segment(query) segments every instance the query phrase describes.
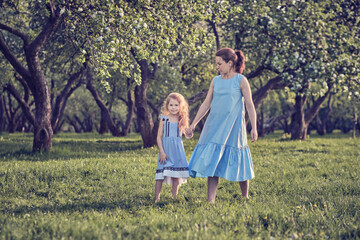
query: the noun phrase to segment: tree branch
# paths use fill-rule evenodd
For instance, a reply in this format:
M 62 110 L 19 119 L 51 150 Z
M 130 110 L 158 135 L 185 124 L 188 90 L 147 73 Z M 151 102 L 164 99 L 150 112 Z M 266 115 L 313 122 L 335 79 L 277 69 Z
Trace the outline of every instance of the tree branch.
M 198 93 L 195 95 L 189 98 L 188 101 L 189 106 L 190 106 L 196 103 L 196 102 L 204 100 L 206 96 L 208 91 L 207 90 L 203 90 L 199 93 Z
M 49 2 L 51 13 L 52 18 L 56 18 L 56 11 L 55 13 L 56 9 L 56 8 L 53 2 L 53 0 L 50 0 Z
M 321 105 L 330 93 L 332 89 L 332 84 L 329 84 L 328 82 L 328 90 L 325 94 L 325 95 L 318 98 L 313 104 L 306 112 L 304 117 L 306 125 L 307 124 L 309 124 L 312 120 L 318 113 Z
M 54 16 L 52 16 L 43 28 L 41 32 L 29 46 L 27 49 L 28 49 L 33 57 L 37 56 L 37 54 L 48 40 L 53 34 L 62 21 L 64 16 L 60 15 L 60 9 L 57 9 Z
M 137 54 L 136 54 L 134 49 L 132 48 L 131 47 L 130 51 L 137 63 L 141 66 L 141 62 L 137 59 Z
M 23 40 L 24 44 L 24 46 L 27 46 L 29 44 L 29 40 L 28 36 L 27 36 L 23 33 L 20 31 L 16 29 L 1 23 L 0 24 L 0 29 L 6 30 L 7 31 L 19 37 Z
M 27 103 L 29 99 L 30 96 L 29 87 L 27 83 L 22 77 L 15 73 L 14 75 L 15 79 L 19 81 L 22 85 L 24 89 L 24 101 Z
M 24 100 L 20 95 L 13 85 L 12 86 L 9 82 L 4 88 L 11 94 L 13 95 L 16 100 L 17 100 L 23 111 L 25 115 L 29 122 L 33 125 L 35 124 L 35 119 L 32 113 L 31 112 L 30 107 Z
M 208 22 L 212 29 L 215 37 L 216 43 L 216 49 L 219 50 L 220 48 L 220 40 L 216 26 L 215 22 L 213 20 L 209 20 L 206 22 Z M 213 17 L 214 19 L 214 14 Z
M 257 69 L 245 75 L 247 79 L 251 79 L 256 77 L 260 75 L 265 68 L 263 65 L 260 65 Z
M 29 79 L 30 77 L 30 72 L 22 65 L 11 51 L 5 42 L 5 41 L 1 35 L 0 36 L 0 50 L 4 55 L 5 57 L 17 72 L 25 79 Z
M 58 124 L 62 115 L 61 113 L 65 107 L 65 104 L 67 100 L 71 94 L 75 89 L 81 85 L 81 83 L 77 85 L 77 87 L 76 88 L 72 87 L 75 82 L 79 79 L 80 79 L 84 72 L 87 67 L 87 63 L 86 61 L 79 71 L 71 75 L 68 80 L 64 88 L 58 96 L 57 96 L 52 114 L 52 125 L 55 129 Z
M 271 79 L 262 87 L 253 94 L 254 105 L 255 107 L 256 108 L 261 105 L 264 100 L 272 89 L 274 89 L 275 85 L 276 87 L 282 79 L 280 76 L 278 76 L 276 77 Z
M 156 106 L 151 102 L 148 100 L 147 99 L 147 103 L 155 113 L 157 115 L 159 115 L 159 111 L 157 107 L 158 106 Z

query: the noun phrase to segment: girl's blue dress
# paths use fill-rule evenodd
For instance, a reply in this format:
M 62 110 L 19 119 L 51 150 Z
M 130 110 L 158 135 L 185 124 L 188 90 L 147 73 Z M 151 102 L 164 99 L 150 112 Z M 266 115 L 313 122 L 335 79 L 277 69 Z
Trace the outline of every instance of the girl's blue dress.
M 184 149 L 182 139 L 182 132 L 178 127 L 178 123 L 169 122 L 167 116 L 161 116 L 161 121 L 164 121 L 164 129 L 162 141 L 163 147 L 166 154 L 168 158 L 165 164 L 161 164 L 159 161 L 160 157 L 160 152 L 159 154 L 157 167 L 155 176 L 155 180 L 164 180 L 165 183 L 172 185 L 172 178 L 179 178 L 180 185 L 186 182 L 189 177 L 189 171 Z
M 189 162 L 189 172 L 191 177 L 210 177 L 217 176 L 232 181 L 245 181 L 255 177 L 254 173 L 252 160 L 247 140 L 245 117 L 245 110 L 243 96 L 240 88 L 240 84 L 243 77 L 241 74 L 236 74 L 232 79 L 222 79 L 221 75 L 215 77 L 213 83 L 214 88 L 211 109 L 199 139 L 197 146 L 196 146 Z

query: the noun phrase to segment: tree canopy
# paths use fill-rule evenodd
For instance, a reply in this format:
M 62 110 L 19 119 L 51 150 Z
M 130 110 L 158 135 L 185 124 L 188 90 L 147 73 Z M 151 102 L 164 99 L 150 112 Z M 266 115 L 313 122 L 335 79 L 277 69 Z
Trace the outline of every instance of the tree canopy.
M 23 113 L 34 128 L 34 137 L 38 136 L 43 128 L 51 142 L 52 131 L 57 132 L 64 122 L 63 115 L 67 101 L 75 91 L 85 84 L 101 109 L 101 119 L 107 119 L 107 124 L 117 136 L 119 123 L 126 130 L 135 118 L 135 129 L 141 132 L 146 147 L 154 144 L 152 137 L 157 127 L 156 116 L 164 96 L 171 91 L 179 91 L 189 99 L 202 99 L 215 72 L 213 55 L 219 47 L 230 47 L 243 50 L 247 59 L 246 76 L 250 79 L 254 90 L 254 101 L 257 108 L 261 106 L 271 91 L 278 89 L 279 96 L 271 95 L 272 99 L 279 102 L 278 107 L 287 109 L 288 113 L 264 107 L 261 111 L 292 116 L 292 128 L 305 130 L 331 94 L 343 94 L 357 105 L 360 91 L 359 75 L 360 33 L 359 0 L 279 1 L 200 0 L 156 1 L 143 0 L 135 1 L 91 0 L 87 1 L 75 0 L 68 1 L 54 0 L 20 1 L 2 0 L 0 4 L 0 47 L 1 51 L 0 64 L 4 72 L 0 82 L 9 96 L 1 99 L 0 126 L 5 122 L 5 116 L 11 116 L 8 106 L 12 98 L 16 99 L 16 104 L 11 102 L 15 112 L 16 107 L 21 107 Z M 51 127 L 43 125 L 45 119 L 49 119 Z M 125 112 L 127 117 L 121 120 Z M 293 136 L 300 133 L 292 132 Z

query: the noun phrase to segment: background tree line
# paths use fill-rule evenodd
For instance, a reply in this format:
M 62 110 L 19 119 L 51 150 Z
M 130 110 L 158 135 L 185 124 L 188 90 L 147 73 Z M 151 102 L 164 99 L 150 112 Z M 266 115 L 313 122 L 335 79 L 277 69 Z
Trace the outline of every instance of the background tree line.
M 77 0 L 65 1 L 55 0 L 43 1 L 1 0 L 0 5 L 0 65 L 3 74 L 0 78 L 0 131 L 28 131 L 34 133 L 33 151 L 51 150 L 53 134 L 62 131 L 111 133 L 115 136 L 123 136 L 132 131 L 141 133 L 144 147 L 153 146 L 156 142 L 156 133 L 160 108 L 164 98 L 170 92 L 176 91 L 185 95 L 190 103 L 192 117 L 205 96 L 211 80 L 217 74 L 214 63 L 214 53 L 221 47 L 240 49 L 245 53 L 247 60 L 245 74 L 252 85 L 253 97 L 258 114 L 258 128 L 261 137 L 275 129 L 282 129 L 294 139 L 305 139 L 308 132 L 315 129 L 321 135 L 340 129 L 344 132 L 359 129 L 360 88 L 359 71 L 360 27 L 359 0 L 279 1 L 272 0 L 266 1 L 201 1 L 180 0 L 136 1 L 89 0 L 85 2 Z

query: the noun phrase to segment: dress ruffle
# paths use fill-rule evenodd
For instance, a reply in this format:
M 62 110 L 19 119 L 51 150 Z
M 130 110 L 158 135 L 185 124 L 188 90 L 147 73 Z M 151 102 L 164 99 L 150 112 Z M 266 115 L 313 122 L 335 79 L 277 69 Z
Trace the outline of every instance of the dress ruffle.
M 183 184 L 187 182 L 187 178 L 189 178 L 189 172 L 188 167 L 165 167 L 162 169 L 157 169 L 156 172 L 155 176 L 155 180 L 164 180 L 164 182 L 172 186 L 173 180 L 172 178 L 178 178 L 179 180 L 179 185 Z
M 224 178 L 230 181 L 245 181 L 254 178 L 254 173 L 252 161 L 250 151 L 248 145 L 241 148 L 237 148 L 225 145 L 213 143 L 209 143 L 205 144 L 198 144 L 195 148 L 189 163 L 189 173 L 191 177 L 213 177 L 215 176 Z M 237 171 L 233 170 L 237 169 Z

